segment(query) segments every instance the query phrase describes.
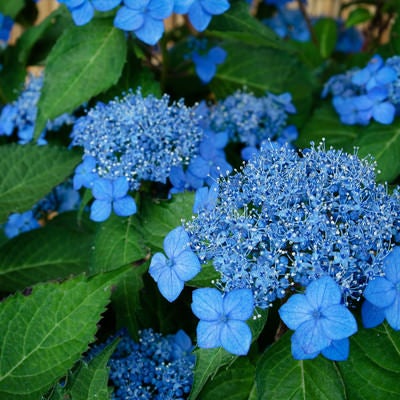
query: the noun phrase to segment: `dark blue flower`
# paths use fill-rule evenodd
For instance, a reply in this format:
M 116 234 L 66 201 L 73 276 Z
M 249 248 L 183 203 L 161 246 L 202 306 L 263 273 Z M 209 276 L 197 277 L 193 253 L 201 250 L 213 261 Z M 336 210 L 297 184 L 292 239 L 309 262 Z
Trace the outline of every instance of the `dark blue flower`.
M 217 65 L 221 64 L 225 61 L 227 54 L 225 50 L 219 46 L 215 46 L 209 50 L 206 54 L 200 54 L 197 52 L 192 53 L 192 59 L 195 65 L 195 69 L 196 73 L 203 83 L 209 83 L 212 79 L 216 73 Z
M 367 301 L 363 305 L 363 311 L 362 313 L 364 325 L 368 327 L 372 327 L 381 323 L 385 317 L 392 329 L 400 330 L 400 247 L 396 246 L 384 260 L 384 272 L 385 276 L 376 278 L 370 281 L 364 292 L 364 296 Z
M 36 229 L 40 227 L 40 225 L 34 215 L 33 211 L 31 210 L 21 213 L 14 213 L 9 216 L 7 221 L 4 226 L 4 230 L 5 234 L 8 238 L 12 238 L 20 234 L 20 233 L 29 231 L 33 229 Z
M 295 358 L 312 358 L 325 349 L 332 345 L 332 341 L 338 341 L 347 338 L 358 330 L 355 318 L 342 302 L 342 296 L 341 289 L 331 277 L 326 276 L 312 282 L 307 286 L 305 294 L 298 294 L 292 295 L 289 299 L 279 310 L 280 316 L 285 324 L 291 329 L 295 330 L 292 339 L 292 352 Z M 300 357 L 303 353 L 306 357 Z
M 110 215 L 113 208 L 116 215 L 125 217 L 136 213 L 136 205 L 134 199 L 128 195 L 129 186 L 125 177 L 121 177 L 116 179 L 99 178 L 93 183 L 92 192 L 95 199 L 91 207 L 90 218 L 97 222 L 105 221 Z
M 200 320 L 197 327 L 197 343 L 200 348 L 213 348 L 221 346 L 230 353 L 238 355 L 246 355 L 250 347 L 252 336 L 249 326 L 244 322 L 252 316 L 254 309 L 253 297 L 250 289 L 237 289 L 227 293 L 223 294 L 214 288 L 202 288 L 193 291 L 192 311 Z
M 149 271 L 150 274 L 156 282 L 161 293 L 168 301 L 172 302 L 177 298 L 183 289 L 185 282 L 195 277 L 201 271 L 200 263 L 197 257 L 190 248 L 188 235 L 182 227 L 178 227 L 173 230 L 165 237 L 163 245 L 166 256 L 159 252 L 154 254 L 151 260 Z
M 161 37 L 164 31 L 164 24 L 163 20 L 167 18 L 172 14 L 174 5 L 174 0 L 165 0 L 161 1 L 157 0 L 124 0 L 124 5 L 118 10 L 114 20 L 114 24 L 117 28 L 135 33 L 136 36 L 145 43 L 151 45 L 155 45 Z

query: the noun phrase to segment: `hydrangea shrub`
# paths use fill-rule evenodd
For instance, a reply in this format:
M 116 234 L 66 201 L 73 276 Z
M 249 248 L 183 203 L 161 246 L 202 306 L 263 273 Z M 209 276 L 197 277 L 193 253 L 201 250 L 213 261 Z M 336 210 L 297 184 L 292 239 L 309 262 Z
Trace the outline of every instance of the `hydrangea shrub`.
M 336 15 L 318 15 L 307 1 L 279 0 L 54 0 L 55 10 L 45 18 L 36 19 L 43 1 L 0 1 L 0 349 L 0 398 L 5 400 L 62 399 L 296 399 L 399 399 L 400 332 L 400 106 L 400 5 L 395 2 L 345 0 Z

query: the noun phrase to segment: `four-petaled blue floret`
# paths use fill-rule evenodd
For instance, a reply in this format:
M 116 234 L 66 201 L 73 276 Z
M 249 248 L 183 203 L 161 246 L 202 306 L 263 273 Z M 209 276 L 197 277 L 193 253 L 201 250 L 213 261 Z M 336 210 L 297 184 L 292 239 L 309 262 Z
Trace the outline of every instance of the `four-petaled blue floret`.
M 182 227 L 178 227 L 173 230 L 165 237 L 163 245 L 167 257 L 163 254 L 159 252 L 154 254 L 152 258 L 149 270 L 150 274 L 156 282 L 161 293 L 168 301 L 172 302 L 177 298 L 183 289 L 185 282 L 193 278 L 199 273 L 201 268 L 200 263 L 196 255 L 190 248 L 188 235 Z
M 245 355 L 248 353 L 252 338 L 251 330 L 245 321 L 249 319 L 252 315 L 254 310 L 254 304 L 251 290 L 247 289 L 236 289 L 228 293 L 224 294 L 214 288 L 201 288 L 193 291 L 192 311 L 200 320 L 197 327 L 197 343 L 200 348 L 213 348 L 221 346 L 230 353 L 238 355 Z
M 364 296 L 367 300 L 363 303 L 362 310 L 363 325 L 369 328 L 374 327 L 382 323 L 385 318 L 391 327 L 396 330 L 400 330 L 400 247 L 395 247 L 384 260 L 384 276 L 376 278 L 370 281 L 364 292 Z
M 342 302 L 342 296 L 341 289 L 331 277 L 326 276 L 312 282 L 307 286 L 305 294 L 298 294 L 292 295 L 284 305 L 279 310 L 280 317 L 289 328 L 296 331 L 292 337 L 292 351 L 294 358 L 299 359 L 313 358 L 328 348 L 328 354 L 334 359 L 340 358 L 342 354 L 347 352 L 340 349 L 343 344 L 347 349 L 346 339 L 357 331 L 357 324 L 353 315 Z M 339 355 L 334 355 L 336 349 Z

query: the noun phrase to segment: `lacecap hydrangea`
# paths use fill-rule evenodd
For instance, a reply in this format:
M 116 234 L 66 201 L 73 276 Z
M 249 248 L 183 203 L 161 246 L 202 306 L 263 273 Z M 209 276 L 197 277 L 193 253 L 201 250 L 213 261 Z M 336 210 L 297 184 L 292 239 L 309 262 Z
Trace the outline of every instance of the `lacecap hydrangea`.
M 192 249 L 204 263 L 211 261 L 220 275 L 217 287 L 226 292 L 239 288 L 252 289 L 255 305 L 262 308 L 270 306 L 275 299 L 284 297 L 297 287 L 305 287 L 311 282 L 325 276 L 331 277 L 339 286 L 345 305 L 360 299 L 367 284 L 373 278 L 383 275 L 383 261 L 390 251 L 400 230 L 400 194 L 396 191 L 390 195 L 386 186 L 375 183 L 374 165 L 371 161 L 333 149 L 325 150 L 323 145 L 298 152 L 285 146 L 279 148 L 269 145 L 264 145 L 259 155 L 255 156 L 237 172 L 219 181 L 218 194 L 214 206 L 200 210 L 197 216 L 186 222 L 185 228 L 189 235 Z
M 204 131 L 200 127 L 200 117 L 196 115 L 192 108 L 186 106 L 182 100 L 170 104 L 169 96 L 165 94 L 160 98 L 150 95 L 144 97 L 139 89 L 134 93 L 130 92 L 121 98 L 117 98 L 107 103 L 99 103 L 88 111 L 86 115 L 78 119 L 71 134 L 73 146 L 82 146 L 84 151 L 84 158 L 83 167 L 77 171 L 81 176 L 80 182 L 84 182 L 87 187 L 91 186 L 96 176 L 113 180 L 123 177 L 128 181 L 130 190 L 134 191 L 140 188 L 141 182 L 148 181 L 166 183 L 172 167 L 186 165 L 197 150 Z M 91 179 L 85 180 L 82 174 L 90 175 Z
M 113 342 L 118 336 L 120 340 L 108 363 L 110 383 L 113 387 L 112 400 L 136 400 L 140 399 L 165 400 L 186 399 L 192 387 L 195 357 L 192 353 L 193 347 L 190 337 L 183 330 L 179 330 L 176 334 L 164 335 L 155 332 L 151 329 L 139 330 L 139 341 L 134 341 L 124 329 L 110 338 L 103 344 L 94 347 L 88 355 L 87 360 L 93 359 L 107 344 Z

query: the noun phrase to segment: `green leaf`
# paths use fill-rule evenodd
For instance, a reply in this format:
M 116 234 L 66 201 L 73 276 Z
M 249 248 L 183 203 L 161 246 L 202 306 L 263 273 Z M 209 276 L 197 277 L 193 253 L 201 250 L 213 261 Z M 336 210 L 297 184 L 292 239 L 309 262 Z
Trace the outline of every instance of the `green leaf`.
M 341 123 L 337 114 L 331 105 L 329 102 L 316 110 L 308 121 L 301 130 L 296 145 L 301 148 L 309 148 L 311 140 L 317 144 L 324 139 L 327 147 L 333 146 L 334 148 L 341 149 L 352 152 L 359 134 L 360 129 L 358 126 L 350 125 L 345 125 Z
M 72 376 L 72 380 L 65 392 L 65 396 L 67 395 L 74 400 L 86 400 L 90 399 L 103 400 L 109 400 L 110 396 L 108 384 L 109 376 L 109 371 L 107 367 L 108 361 L 116 347 L 118 342 L 115 341 L 109 345 L 98 355 L 89 362 L 90 363 L 81 362 L 80 367 L 76 373 Z
M 346 28 L 349 28 L 358 24 L 363 23 L 368 21 L 372 18 L 372 14 L 370 12 L 367 8 L 359 7 L 360 8 L 353 9 L 349 14 L 349 15 L 346 20 L 345 23 Z
M 390 44 L 393 48 L 393 52 L 396 54 L 400 54 L 400 17 L 398 14 L 397 16 L 394 23 L 391 28 L 390 33 Z
M 217 281 L 220 276 L 220 273 L 216 271 L 214 267 L 211 262 L 206 264 L 202 265 L 200 273 L 199 273 L 191 280 L 185 283 L 186 285 L 196 287 L 209 287 L 211 286 L 213 281 Z
M 197 398 L 209 379 L 212 379 L 222 367 L 233 363 L 238 357 L 229 353 L 221 347 L 218 348 L 208 349 L 197 348 L 194 352 L 196 356 L 196 363 L 194 373 L 194 380 L 191 393 L 189 399 L 193 400 Z M 268 316 L 268 311 L 266 310 L 257 309 L 255 317 L 247 321 L 248 324 L 252 332 L 252 338 L 254 342 L 257 339 L 264 327 Z
M 286 92 L 292 93 L 291 94 L 298 113 L 294 116 L 295 124 L 302 125 L 308 117 L 311 105 L 312 88 L 311 79 L 309 72 L 300 62 L 295 55 L 276 49 L 254 47 L 232 42 L 224 42 L 222 46 L 228 53 L 226 61 L 218 67 L 216 75 L 211 83 L 212 88 L 218 98 L 223 98 L 231 94 L 236 90 L 245 87 L 257 95 L 264 95 L 267 90 L 277 95 Z
M 349 399 L 356 400 L 378 400 L 395 399 L 400 398 L 400 388 L 398 383 L 400 378 L 400 332 L 392 329 L 386 323 L 374 329 L 360 329 L 358 333 L 350 338 L 350 354 L 348 360 L 338 364 L 339 369 L 343 376 L 348 391 Z
M 250 393 L 252 389 L 255 377 L 255 366 L 251 364 L 248 358 L 238 358 L 229 368 L 222 369 L 217 373 L 213 379 L 208 382 L 201 392 L 200 397 L 203 400 L 213 400 L 226 398 L 230 400 L 241 400 L 248 399 Z
M 191 219 L 194 200 L 194 193 L 188 192 L 173 195 L 171 200 L 165 200 L 153 201 L 149 199 L 142 201 L 143 204 L 139 213 L 139 217 L 143 228 L 143 236 L 145 239 L 147 244 L 157 251 L 162 251 L 163 247 L 163 240 L 168 233 L 175 228 L 181 225 L 182 219 Z
M 232 4 L 230 8 L 227 12 L 217 16 L 214 16 L 207 30 L 207 35 L 213 36 L 226 39 L 234 39 L 251 45 L 262 46 L 281 49 L 286 46 L 285 44 L 274 31 L 256 19 L 250 14 L 248 5 L 241 1 Z
M 335 21 L 331 18 L 320 18 L 314 26 L 314 30 L 318 41 L 320 53 L 323 58 L 327 58 L 331 55 L 335 48 L 337 41 L 337 26 Z
M 378 169 L 382 172 L 376 176 L 378 181 L 393 181 L 400 173 L 400 122 L 397 118 L 391 125 L 384 125 L 372 122 L 367 127 L 363 129 L 357 142 L 357 146 L 359 146 L 359 155 L 361 158 L 370 154 L 377 160 Z
M 35 136 L 38 137 L 48 121 L 53 119 L 65 112 L 71 112 L 94 96 L 107 89 L 119 80 L 126 57 L 126 42 L 124 32 L 114 27 L 111 18 L 93 19 L 89 24 L 80 27 L 74 26 L 66 30 L 54 46 L 48 58 L 42 92 L 38 105 L 38 115 L 35 130 Z
M 0 13 L 7 15 L 14 19 L 18 14 L 24 7 L 25 5 L 25 1 L 23 0 L 14 0 L 12 1 L 4 0 L 0 2 Z
M 9 213 L 16 212 L 22 212 L 31 208 L 35 203 L 41 199 L 73 172 L 74 168 L 79 162 L 82 157 L 78 153 L 61 148 L 49 146 L 44 146 L 11 144 L 0 147 L 0 168 L 2 172 L 2 178 L 0 182 L 0 223 L 6 220 Z
M 143 239 L 138 229 L 139 225 L 138 219 L 135 215 L 125 218 L 120 217 L 112 214 L 105 222 L 98 224 L 94 241 L 91 268 L 91 273 L 103 272 L 118 268 L 124 265 L 133 263 L 144 258 L 147 253 L 143 244 Z
M 148 263 L 143 263 L 142 265 L 132 268 L 118 283 L 114 289 L 112 295 L 112 303 L 115 314 L 117 329 L 123 328 L 123 327 L 127 328 L 132 338 L 138 340 L 138 331 L 140 328 L 140 313 L 146 312 L 148 309 L 144 310 L 140 301 L 140 293 L 144 287 L 143 276 L 148 270 Z
M 35 287 L 30 295 L 25 296 L 20 293 L 6 299 L 0 305 L 0 346 L 1 350 L 0 371 L 0 396 L 1 400 L 37 399 L 50 388 L 53 383 L 64 375 L 80 357 L 94 338 L 101 315 L 104 311 L 110 297 L 111 284 L 127 271 L 123 270 L 97 276 L 88 280 L 83 277 L 79 277 L 60 284 L 40 284 Z
M 279 340 L 266 350 L 259 360 L 256 370 L 256 382 L 258 397 L 259 400 L 268 399 L 283 399 L 302 400 L 307 399 L 332 400 L 347 399 L 344 383 L 335 363 L 320 356 L 312 360 L 295 360 L 291 353 L 291 346 L 290 341 L 291 333 L 288 332 Z
M 12 292 L 40 282 L 65 278 L 71 275 L 89 271 L 90 254 L 93 238 L 93 232 L 86 226 L 78 226 L 74 223 L 76 219 L 76 213 L 67 213 L 56 218 L 43 228 L 23 233 L 3 244 L 0 248 L 0 291 Z

